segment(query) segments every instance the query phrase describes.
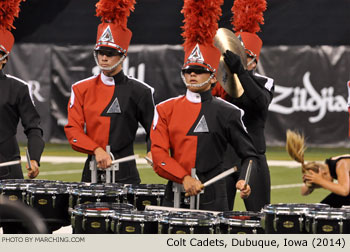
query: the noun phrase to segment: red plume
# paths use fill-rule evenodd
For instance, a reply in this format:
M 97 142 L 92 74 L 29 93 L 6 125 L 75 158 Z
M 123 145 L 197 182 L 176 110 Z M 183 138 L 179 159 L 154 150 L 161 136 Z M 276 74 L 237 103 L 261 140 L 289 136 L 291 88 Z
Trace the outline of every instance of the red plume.
M 235 0 L 233 6 L 231 10 L 233 14 L 232 23 L 235 32 L 244 32 L 255 33 L 260 31 L 260 24 L 264 24 L 263 12 L 266 10 L 267 6 L 266 0 Z
M 101 17 L 101 22 L 108 23 L 113 23 L 117 24 L 126 29 L 127 27 L 127 20 L 129 16 L 131 11 L 134 11 L 134 6 L 136 2 L 135 0 L 100 0 L 96 5 L 96 15 L 97 17 Z
M 14 30 L 15 28 L 13 25 L 14 19 L 19 16 L 18 15 L 20 11 L 19 7 L 21 2 L 26 0 L 1 0 L 0 3 L 0 29 L 6 30 L 10 31 L 13 27 Z
M 205 45 L 206 44 L 212 44 L 218 28 L 218 21 L 222 13 L 221 6 L 224 0 L 184 0 L 184 4 L 183 8 L 181 12 L 184 16 L 184 26 L 182 26 L 183 31 L 182 35 L 185 40 L 183 45 L 185 49 L 186 47 L 197 43 Z

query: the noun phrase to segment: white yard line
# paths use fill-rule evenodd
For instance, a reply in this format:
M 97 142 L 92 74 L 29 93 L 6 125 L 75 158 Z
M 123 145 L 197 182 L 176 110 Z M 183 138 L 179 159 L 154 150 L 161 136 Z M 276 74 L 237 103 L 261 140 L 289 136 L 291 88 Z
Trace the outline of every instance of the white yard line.
M 56 163 L 85 163 L 86 159 L 86 157 L 78 157 L 58 156 L 42 156 L 41 161 L 41 162 Z M 300 164 L 295 161 L 277 160 L 268 160 L 268 165 L 271 166 L 284 166 L 290 168 L 296 168 L 300 167 Z M 139 158 L 135 160 L 137 164 L 147 164 L 147 161 L 143 158 Z M 21 158 L 22 162 L 25 162 L 26 158 L 27 157 L 23 156 Z M 320 161 L 318 162 L 323 162 L 321 161 Z

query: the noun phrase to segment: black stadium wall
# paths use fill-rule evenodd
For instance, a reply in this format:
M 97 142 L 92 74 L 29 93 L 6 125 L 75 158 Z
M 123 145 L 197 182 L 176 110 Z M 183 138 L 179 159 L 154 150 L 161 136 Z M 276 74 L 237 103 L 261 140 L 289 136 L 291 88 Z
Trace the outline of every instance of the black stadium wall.
M 275 79 L 275 93 L 265 131 L 268 145 L 283 145 L 285 141 L 285 132 L 288 128 L 301 130 L 307 137 L 308 143 L 319 146 L 350 146 L 348 136 L 348 98 L 347 83 L 350 79 L 350 24 L 348 20 L 350 1 L 346 0 L 270 0 L 265 15 L 265 24 L 259 34 L 264 43 L 257 72 Z M 96 0 L 33 0 L 22 3 L 22 10 L 15 24 L 16 28 L 14 32 L 16 43 L 4 72 L 20 77 L 30 84 L 37 108 L 41 116 L 46 141 L 57 142 L 66 141 L 63 130 L 67 117 L 67 108 L 71 85 L 77 81 L 98 73 L 92 54 L 99 19 L 94 16 Z M 185 88 L 180 77 L 180 71 L 183 61 L 182 40 L 180 35 L 183 16 L 181 14 L 182 1 L 166 0 L 138 0 L 127 24 L 133 32 L 133 36 L 128 56 L 123 66 L 125 72 L 156 88 L 155 99 L 156 103 L 184 92 Z M 220 27 L 232 28 L 230 24 L 232 1 L 225 1 L 223 7 L 223 15 L 219 23 Z M 19 133 L 20 140 L 25 140 L 23 133 Z

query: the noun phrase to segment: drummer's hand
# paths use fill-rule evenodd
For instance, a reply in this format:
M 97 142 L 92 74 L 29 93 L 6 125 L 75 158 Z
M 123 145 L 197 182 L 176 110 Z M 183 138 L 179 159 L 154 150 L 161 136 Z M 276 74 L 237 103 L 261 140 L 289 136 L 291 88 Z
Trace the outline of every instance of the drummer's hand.
M 26 165 L 26 169 L 28 170 L 28 174 L 27 174 L 30 179 L 33 179 L 37 177 L 39 173 L 39 168 L 38 164 L 36 160 L 30 160 L 31 166 L 31 170 L 29 167 L 28 162 Z
M 311 170 L 309 170 L 307 174 L 306 172 L 303 177 L 303 179 L 306 183 L 307 182 L 320 185 L 324 179 L 323 178 L 321 172 L 319 172 L 317 173 Z
M 99 147 L 95 149 L 94 152 L 97 165 L 97 167 L 102 169 L 106 169 L 111 166 L 112 162 L 112 161 L 111 157 L 103 148 Z
M 188 196 L 192 196 L 196 195 L 202 191 L 203 185 L 200 181 L 188 175 L 186 175 L 183 180 L 183 185 L 186 192 L 187 195 L 188 193 Z
M 243 199 L 248 198 L 251 193 L 251 189 L 249 185 L 250 184 L 245 185 L 245 180 L 240 180 L 236 183 L 236 187 L 239 191 L 240 189 L 240 197 Z
M 222 55 L 224 56 L 224 60 L 231 73 L 233 74 L 235 73 L 239 75 L 245 72 L 243 65 L 242 65 L 240 56 L 234 53 L 229 50 L 225 50 L 227 51 Z

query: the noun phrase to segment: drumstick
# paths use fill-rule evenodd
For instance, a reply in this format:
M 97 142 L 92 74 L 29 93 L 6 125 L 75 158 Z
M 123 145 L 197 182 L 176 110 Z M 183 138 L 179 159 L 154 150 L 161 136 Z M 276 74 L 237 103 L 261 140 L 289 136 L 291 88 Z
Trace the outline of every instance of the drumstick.
M 209 180 L 204 183 L 201 187 L 201 189 L 210 185 L 225 177 L 226 177 L 231 174 L 237 171 L 237 167 L 235 166 L 223 172 Z M 185 195 L 186 197 L 190 195 L 187 192 Z
M 148 158 L 150 157 L 145 156 L 144 159 L 146 160 L 149 165 L 153 167 L 153 163 L 152 159 Z
M 31 170 L 32 168 L 30 160 L 31 160 L 30 157 L 30 156 L 29 152 L 27 148 L 25 148 L 26 153 L 26 157 L 28 165 L 28 170 Z
M 244 189 L 246 189 L 247 185 L 248 187 L 250 177 L 252 164 L 252 160 L 250 160 L 248 166 L 245 178 L 245 182 L 243 190 Z
M 115 160 L 112 161 L 112 165 L 115 164 L 129 161 L 134 160 L 140 156 L 136 154 L 137 155 L 132 155 L 125 157 Z
M 21 162 L 21 160 L 13 160 L 15 161 L 3 162 L 5 163 L 0 163 L 0 167 L 10 166 L 18 164 L 22 163 Z

